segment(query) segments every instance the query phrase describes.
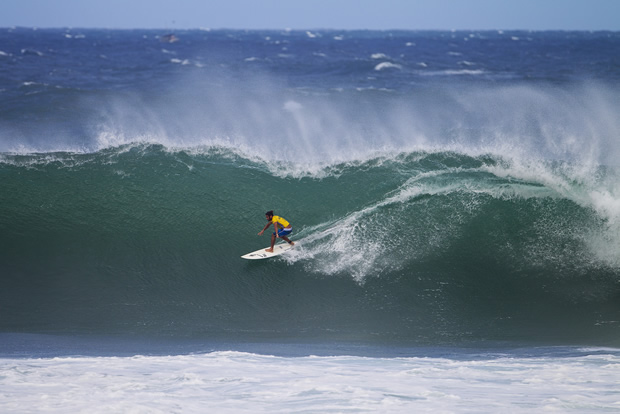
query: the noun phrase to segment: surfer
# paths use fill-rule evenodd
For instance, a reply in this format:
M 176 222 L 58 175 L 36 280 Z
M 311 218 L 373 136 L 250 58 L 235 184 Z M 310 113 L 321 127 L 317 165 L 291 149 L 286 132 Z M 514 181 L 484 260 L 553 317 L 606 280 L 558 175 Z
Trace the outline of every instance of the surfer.
M 295 244 L 286 237 L 292 233 L 292 227 L 288 221 L 281 217 L 274 215 L 272 210 L 265 213 L 266 218 L 268 221 L 267 225 L 257 234 L 261 236 L 268 227 L 273 223 L 275 231 L 272 234 L 271 242 L 271 246 L 269 249 L 265 249 L 266 252 L 272 253 L 274 248 L 276 238 L 280 238 L 284 240 L 292 246 Z

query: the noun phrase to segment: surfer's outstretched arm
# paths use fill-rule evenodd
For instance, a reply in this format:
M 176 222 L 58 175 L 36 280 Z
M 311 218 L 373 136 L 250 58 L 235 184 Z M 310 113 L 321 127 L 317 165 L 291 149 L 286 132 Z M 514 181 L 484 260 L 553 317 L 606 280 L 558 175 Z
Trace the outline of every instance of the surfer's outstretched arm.
M 261 230 L 258 234 L 259 236 L 263 236 L 262 235 L 267 228 L 273 223 L 270 222 L 268 223 L 267 224 L 263 229 L 264 230 Z

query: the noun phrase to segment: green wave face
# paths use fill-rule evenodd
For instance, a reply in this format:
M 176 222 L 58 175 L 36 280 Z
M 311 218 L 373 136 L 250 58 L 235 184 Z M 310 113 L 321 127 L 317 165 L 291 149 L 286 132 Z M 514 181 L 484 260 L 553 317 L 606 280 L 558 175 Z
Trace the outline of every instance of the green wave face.
M 212 147 L 199 150 L 171 150 L 158 145 L 141 144 L 109 148 L 88 154 L 62 153 L 4 155 L 0 164 L 1 215 L 0 220 L 0 273 L 4 287 L 0 296 L 5 316 L 0 324 L 1 331 L 118 333 L 233 338 L 277 337 L 375 341 L 388 339 L 419 343 L 448 343 L 476 340 L 564 341 L 608 343 L 617 337 L 620 250 L 613 187 L 615 171 L 604 167 L 585 175 L 578 165 L 556 162 L 527 162 L 490 154 L 474 156 L 452 151 L 388 153 L 364 160 L 322 166 L 303 172 L 291 164 L 277 164 L 230 148 Z M 274 210 L 292 223 L 297 247 L 289 256 L 250 264 L 238 256 L 269 244 L 269 237 L 258 237 L 267 210 Z

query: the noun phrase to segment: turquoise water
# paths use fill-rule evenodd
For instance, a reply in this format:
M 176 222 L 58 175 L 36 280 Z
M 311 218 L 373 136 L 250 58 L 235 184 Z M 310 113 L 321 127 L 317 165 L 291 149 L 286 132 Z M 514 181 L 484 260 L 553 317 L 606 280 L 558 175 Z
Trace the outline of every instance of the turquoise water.
M 12 332 L 119 334 L 254 340 L 264 338 L 421 344 L 457 344 L 462 341 L 513 341 L 537 344 L 595 343 L 615 345 L 618 293 L 615 210 L 599 206 L 604 184 L 615 177 L 601 169 L 595 182 L 580 182 L 569 164 L 538 162 L 539 174 L 513 160 L 491 155 L 472 156 L 453 152 L 413 152 L 334 165 L 302 175 L 285 164 L 273 169 L 270 162 L 250 160 L 229 149 L 168 150 L 160 145 L 137 144 L 85 154 L 59 153 L 5 156 L 1 166 L 3 201 L 2 272 L 7 288 L 2 291 L 2 302 L 13 316 L 2 320 L 2 330 Z M 298 248 L 281 258 L 251 264 L 238 256 L 269 244 L 269 238 L 255 236 L 264 224 L 264 211 L 273 208 L 293 223 Z

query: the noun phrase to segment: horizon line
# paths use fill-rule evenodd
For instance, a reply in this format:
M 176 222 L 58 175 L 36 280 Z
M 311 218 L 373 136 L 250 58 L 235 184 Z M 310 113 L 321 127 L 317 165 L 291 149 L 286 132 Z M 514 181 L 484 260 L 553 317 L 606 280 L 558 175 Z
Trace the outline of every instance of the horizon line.
M 619 29 L 543 29 L 494 28 L 478 29 L 471 28 L 467 29 L 463 28 L 456 29 L 434 28 L 433 29 L 425 28 L 416 29 L 410 28 L 391 28 L 387 29 L 367 28 L 350 28 L 346 29 L 336 28 L 248 28 L 220 27 L 216 28 L 208 27 L 175 28 L 153 27 L 116 27 L 94 26 L 32 26 L 15 25 L 11 26 L 0 26 L 0 30 L 28 29 L 33 30 L 60 30 L 64 29 L 73 30 L 158 30 L 170 32 L 179 31 L 268 31 L 295 32 L 299 32 L 318 31 L 331 32 L 335 31 L 344 32 L 355 32 L 359 31 L 378 32 L 388 32 L 392 31 L 407 32 L 428 32 L 432 31 L 451 32 L 620 32 Z

